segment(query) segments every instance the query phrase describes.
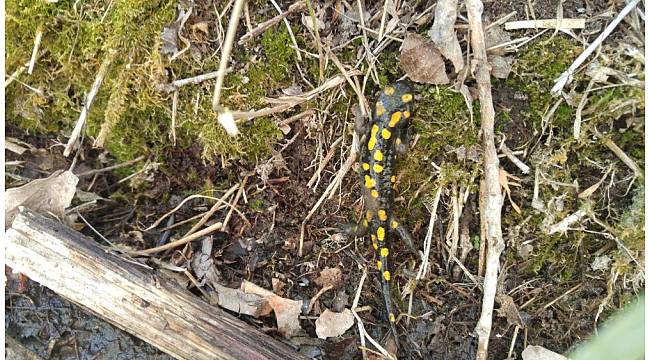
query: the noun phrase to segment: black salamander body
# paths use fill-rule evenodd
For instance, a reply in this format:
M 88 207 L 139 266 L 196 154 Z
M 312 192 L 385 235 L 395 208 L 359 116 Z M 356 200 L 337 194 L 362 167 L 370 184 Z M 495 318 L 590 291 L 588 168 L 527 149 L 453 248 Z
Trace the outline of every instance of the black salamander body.
M 395 315 L 392 310 L 390 287 L 390 282 L 392 275 L 389 265 L 390 245 L 391 241 L 396 235 L 402 239 L 410 249 L 414 250 L 411 237 L 392 214 L 392 208 L 394 197 L 393 187 L 396 181 L 394 170 L 396 154 L 404 152 L 408 148 L 407 131 L 410 122 L 413 100 L 413 96 L 410 86 L 405 82 L 398 82 L 385 88 L 377 100 L 370 125 L 362 144 L 361 168 L 360 172 L 366 208 L 365 217 L 359 226 L 359 232 L 369 232 L 372 244 L 378 256 L 377 267 L 380 273 L 382 292 L 393 336 L 398 340 L 395 324 Z

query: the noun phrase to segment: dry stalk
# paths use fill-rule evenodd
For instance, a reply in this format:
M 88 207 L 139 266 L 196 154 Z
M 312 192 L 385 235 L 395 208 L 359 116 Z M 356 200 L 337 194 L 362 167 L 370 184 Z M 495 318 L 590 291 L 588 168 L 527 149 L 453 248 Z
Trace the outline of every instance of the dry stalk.
M 236 184 L 226 191 L 222 197 L 218 199 L 211 209 L 206 212 L 196 224 L 192 226 L 192 227 L 184 236 L 190 235 L 206 223 L 222 205 L 227 204 L 226 201 L 234 192 L 236 190 L 242 185 Z
M 37 58 L 38 51 L 40 44 L 42 40 L 43 32 L 42 28 L 39 28 L 36 33 L 35 37 L 33 50 L 29 64 L 28 69 L 28 74 L 32 75 Z
M 293 13 L 304 10 L 306 6 L 306 2 L 303 0 L 301 0 L 289 6 L 286 12 L 280 12 L 280 14 L 260 24 L 254 29 L 243 36 L 241 38 L 238 43 L 238 45 L 244 45 L 248 41 L 255 37 L 260 35 L 279 22 L 285 19 L 285 24 L 291 29 L 286 18 Z M 301 57 L 298 51 L 297 59 L 301 62 Z M 291 39 L 296 47 L 295 43 L 295 39 Z
M 220 222 L 218 222 L 206 228 L 194 233 L 190 235 L 164 245 L 139 251 L 132 252 L 132 255 L 151 255 L 163 251 L 174 248 L 178 246 L 186 244 L 203 236 L 210 234 L 223 228 L 223 224 Z
M 357 309 L 363 285 L 367 276 L 367 272 L 364 268 L 351 308 L 353 314 L 357 321 L 359 331 L 360 335 L 360 340 L 362 348 L 363 358 L 367 358 L 367 354 L 365 352 L 366 347 L 365 344 L 365 338 L 378 349 L 383 356 L 390 358 L 392 358 L 388 352 L 377 342 L 369 335 L 365 329 L 363 322 L 357 313 Z
M 478 346 L 476 359 L 481 360 L 487 359 L 489 338 L 490 336 L 494 303 L 497 287 L 500 255 L 504 248 L 501 227 L 501 215 L 502 201 L 499 179 L 499 161 L 495 146 L 494 127 L 494 111 L 491 92 L 490 73 L 490 67 L 488 63 L 482 23 L 483 3 L 479 0 L 467 0 L 466 5 L 471 35 L 471 45 L 474 55 L 475 75 L 481 112 L 481 127 L 484 156 L 484 179 L 481 183 L 485 190 L 485 198 L 480 211 L 482 215 L 481 220 L 485 222 L 485 236 L 481 241 L 486 244 L 485 276 L 483 287 L 483 298 L 481 315 L 475 330 L 478 335 Z
M 640 0 L 631 0 L 617 16 L 589 46 L 576 59 L 569 67 L 569 68 L 560 75 L 555 84 L 551 90 L 551 95 L 558 96 L 560 94 L 565 85 L 571 81 L 574 73 L 582 64 L 602 43 L 609 34 L 613 31 L 626 15 L 630 13 L 638 4 Z
M 632 170 L 637 178 L 643 183 L 644 177 L 644 173 L 642 169 L 619 147 L 610 139 L 602 135 L 596 128 L 597 127 L 592 127 L 592 132 L 601 142 L 604 145 L 609 149 L 626 165 Z
M 291 96 L 283 96 L 275 99 L 271 98 L 265 98 L 265 101 L 270 104 L 275 104 L 275 106 L 264 108 L 260 110 L 248 112 L 233 112 L 232 114 L 235 119 L 238 119 L 238 123 L 258 117 L 270 115 L 276 113 L 285 111 L 302 103 L 310 100 L 325 91 L 340 85 L 345 81 L 345 75 L 337 75 L 324 82 L 318 87 L 302 94 Z M 346 73 L 346 76 L 353 76 L 361 74 L 358 70 L 352 70 Z
M 218 71 L 217 80 L 215 86 L 215 90 L 212 102 L 213 111 L 218 112 L 221 110 L 219 102 L 227 65 L 229 60 L 240 17 L 244 2 L 244 0 L 236 0 L 232 11 L 228 28 L 222 49 L 222 52 Z
M 299 63 L 302 62 L 302 57 L 300 53 L 296 39 L 288 20 L 285 18 L 281 20 L 283 20 L 286 27 L 291 40 L 295 53 L 296 51 L 297 62 L 296 62 L 299 68 Z M 270 0 L 273 5 L 280 14 L 283 14 L 282 10 L 276 2 L 275 0 Z
M 68 142 L 64 150 L 63 154 L 65 157 L 69 156 L 72 150 L 77 143 L 86 122 L 86 120 L 95 97 L 97 94 L 102 84 L 104 79 L 107 74 L 114 59 L 116 52 L 117 51 L 110 49 L 107 55 L 104 59 L 96 76 L 93 84 L 89 92 L 87 93 L 82 110 Z
M 118 164 L 106 167 L 101 169 L 97 169 L 88 171 L 78 174 L 76 174 L 77 177 L 81 177 L 93 175 L 100 173 L 114 170 L 120 168 L 132 165 L 136 163 L 145 159 L 146 158 L 144 155 L 140 156 L 135 159 Z
M 572 19 L 562 18 L 560 19 L 542 19 L 536 20 L 514 21 L 505 23 L 505 30 L 530 29 L 581 29 L 585 27 L 586 20 L 584 18 L 576 19 Z

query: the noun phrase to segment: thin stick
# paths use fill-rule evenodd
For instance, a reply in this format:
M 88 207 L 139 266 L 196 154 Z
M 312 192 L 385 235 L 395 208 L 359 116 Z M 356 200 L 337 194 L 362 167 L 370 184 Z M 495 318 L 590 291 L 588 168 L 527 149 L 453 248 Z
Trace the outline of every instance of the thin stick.
M 528 174 L 530 171 L 530 167 L 528 166 L 515 156 L 513 152 L 505 145 L 505 137 L 504 137 L 499 148 L 500 151 L 517 167 L 521 170 L 523 174 Z
M 491 329 L 494 304 L 498 279 L 499 261 L 500 255 L 504 248 L 501 226 L 501 216 L 502 200 L 499 179 L 499 160 L 495 146 L 494 127 L 494 110 L 491 93 L 490 72 L 490 67 L 488 63 L 481 16 L 482 18 L 483 5 L 480 0 L 466 0 L 466 5 L 471 35 L 471 45 L 476 63 L 475 75 L 481 112 L 481 127 L 484 156 L 484 181 L 486 198 L 480 211 L 483 215 L 485 235 L 481 242 L 486 244 L 486 267 L 483 288 L 483 298 L 481 314 L 475 330 L 478 335 L 478 347 L 476 355 L 476 360 L 486 360 L 488 355 L 488 346 Z
M 91 106 L 108 71 L 109 70 L 116 53 L 116 51 L 111 49 L 108 54 L 104 59 L 96 76 L 93 84 L 89 92 L 87 93 L 83 108 L 63 153 L 64 157 L 68 157 L 79 139 L 79 137 L 84 126 Z
M 290 6 L 287 11 L 283 12 L 276 16 L 260 24 L 254 29 L 243 36 L 241 38 L 238 42 L 238 45 L 244 45 L 248 41 L 257 36 L 263 33 L 281 20 L 286 19 L 287 16 L 295 12 L 302 11 L 306 6 L 306 2 L 303 0 L 295 3 Z M 300 54 L 297 58 L 300 59 Z
M 221 230 L 223 228 L 223 224 L 220 222 L 218 222 L 206 228 L 194 233 L 190 235 L 164 245 L 139 251 L 132 252 L 135 255 L 150 255 L 185 244 L 209 234 L 213 232 Z
M 570 19 L 564 18 L 562 19 L 548 19 L 530 20 L 506 22 L 505 25 L 505 30 L 530 29 L 584 29 L 586 20 L 584 18 L 576 19 Z
M 425 277 L 429 266 L 428 266 L 432 240 L 434 224 L 437 217 L 437 210 L 442 190 L 442 186 L 438 188 L 438 189 L 434 197 L 433 203 L 431 207 L 431 214 L 426 236 L 424 243 L 424 256 L 416 277 L 416 280 L 420 280 Z
M 559 96 L 565 85 L 566 85 L 571 81 L 574 73 L 599 45 L 600 46 L 607 36 L 611 33 L 627 14 L 631 12 L 636 7 L 640 0 L 633 0 L 629 2 L 617 16 L 604 30 L 588 47 L 584 52 L 580 54 L 567 70 L 562 73 L 551 90 L 551 94 L 554 96 Z
M 43 31 L 40 27 L 36 33 L 33 50 L 29 64 L 28 70 L 28 74 L 32 74 L 36 62 L 38 50 L 41 42 L 42 41 Z
M 362 275 L 357 289 L 351 310 L 353 314 L 357 321 L 358 326 L 361 338 L 361 345 L 363 346 L 362 350 L 365 354 L 365 338 L 378 349 L 382 355 L 389 358 L 393 358 L 388 351 L 384 348 L 371 337 L 367 332 L 360 317 L 358 315 L 356 311 L 357 307 L 360 297 L 363 284 L 367 275 L 367 270 L 366 272 L 365 267 Z
M 346 80 L 344 75 L 337 75 L 323 82 L 319 87 L 299 95 L 291 96 L 283 96 L 276 99 L 269 98 L 265 98 L 265 101 L 271 104 L 280 104 L 276 106 L 264 108 L 260 110 L 247 112 L 232 112 L 233 117 L 240 123 L 247 119 L 249 120 L 258 117 L 285 111 L 311 99 L 323 92 L 340 85 Z M 352 70 L 346 73 L 349 76 L 353 76 L 361 74 L 358 70 Z
M 307 185 L 308 188 L 311 188 L 314 183 L 320 178 L 320 174 L 336 152 L 337 145 L 344 139 L 341 135 L 330 147 L 330 149 L 326 155 L 321 161 L 317 169 L 308 182 Z
M 300 62 L 302 61 L 302 57 L 299 50 L 298 45 L 289 22 L 286 18 L 286 16 L 281 20 L 283 20 L 286 27 L 291 40 L 297 57 L 297 61 Z M 270 0 L 273 5 L 280 14 L 281 15 L 283 14 L 282 10 L 276 2 L 275 0 Z M 304 6 L 307 4 L 303 1 L 302 4 Z M 300 5 L 300 3 L 297 3 L 292 5 Z M 300 6 L 296 6 L 297 9 Z
M 596 128 L 597 127 L 592 127 L 592 131 L 601 142 L 609 149 L 626 165 L 632 170 L 637 178 L 643 183 L 644 173 L 640 167 L 619 147 L 610 139 L 602 135 Z
M 205 213 L 199 221 L 194 225 L 192 227 L 184 236 L 192 235 L 196 230 L 205 224 L 208 220 L 223 204 L 227 204 L 226 199 L 231 196 L 234 192 L 241 184 L 236 184 L 226 191 L 222 197 L 214 204 L 210 210 Z
M 244 2 L 244 0 L 235 0 L 235 3 L 232 12 L 226 36 L 223 47 L 218 71 L 217 80 L 215 86 L 215 90 L 212 102 L 212 107 L 215 112 L 219 112 L 221 109 L 219 103 L 222 88 L 226 70 L 232 48 Z
M 143 155 L 135 159 L 118 164 L 99 169 L 90 170 L 79 174 L 76 174 L 77 177 L 81 177 L 93 175 L 100 173 L 114 170 L 120 168 L 126 167 L 134 164 L 147 158 Z
M 580 209 L 568 216 L 559 222 L 550 226 L 547 232 L 548 236 L 559 232 L 564 233 L 568 230 L 569 226 L 570 226 L 581 220 L 583 217 L 587 215 L 586 211 Z

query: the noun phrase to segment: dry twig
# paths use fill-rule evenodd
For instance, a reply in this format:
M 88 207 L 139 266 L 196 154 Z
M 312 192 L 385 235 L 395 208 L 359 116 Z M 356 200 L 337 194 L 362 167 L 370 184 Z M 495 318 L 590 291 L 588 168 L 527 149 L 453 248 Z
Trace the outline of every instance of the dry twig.
M 486 244 L 486 268 L 483 289 L 483 299 L 481 315 L 475 330 L 479 337 L 476 359 L 481 360 L 486 359 L 488 354 L 488 345 L 491 329 L 493 309 L 498 279 L 499 257 L 504 248 L 501 227 L 501 216 L 502 200 L 499 181 L 499 162 L 495 146 L 494 127 L 494 111 L 491 92 L 490 73 L 490 67 L 488 63 L 482 23 L 483 3 L 479 0 L 467 0 L 466 5 L 471 35 L 471 45 L 474 55 L 475 75 L 481 112 L 481 127 L 484 156 L 484 179 L 481 183 L 485 197 L 480 210 L 482 214 L 482 227 L 485 231 L 485 236 L 481 242 Z
M 96 76 L 93 84 L 86 96 L 83 108 L 63 153 L 64 156 L 69 156 L 72 150 L 77 143 L 81 134 L 82 129 L 83 129 L 92 104 L 107 73 L 114 59 L 116 52 L 115 50 L 109 50 L 107 55 L 104 59 Z

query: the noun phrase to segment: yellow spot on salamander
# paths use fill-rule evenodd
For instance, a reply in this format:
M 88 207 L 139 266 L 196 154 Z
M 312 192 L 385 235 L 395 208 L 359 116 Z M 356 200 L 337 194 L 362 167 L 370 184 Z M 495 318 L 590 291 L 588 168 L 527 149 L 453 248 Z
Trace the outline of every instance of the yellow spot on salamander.
M 366 211 L 365 218 L 367 221 L 371 221 L 373 217 L 373 212 L 369 211 Z
M 386 281 L 390 281 L 391 275 L 389 271 L 384 271 L 383 274 L 384 278 Z
M 401 98 L 404 103 L 407 103 L 411 101 L 413 97 L 412 94 L 407 93 L 407 94 L 402 95 L 402 97 Z
M 369 222 L 368 221 L 364 219 L 362 223 L 364 227 L 368 228 L 367 227 L 369 226 Z
M 381 270 L 382 266 L 382 264 L 381 260 L 378 260 L 377 262 L 377 266 L 378 270 Z
M 389 249 L 387 248 L 382 248 L 380 252 L 380 255 L 383 257 L 387 257 L 389 254 Z
M 378 216 L 381 222 L 382 221 L 386 221 L 387 219 L 387 215 L 385 210 L 381 209 L 382 210 L 378 210 Z
M 381 116 L 385 113 L 385 109 L 382 103 L 381 102 L 377 102 L 376 105 L 376 116 Z
M 391 119 L 389 123 L 389 127 L 395 127 L 398 122 L 400 121 L 402 114 L 401 112 L 397 111 L 391 115 Z
M 383 129 L 381 132 L 381 136 L 385 139 L 387 140 L 388 139 L 391 137 L 391 134 L 390 130 L 387 129 Z
M 373 234 L 371 234 L 371 239 L 374 244 L 376 241 L 376 236 Z
M 371 178 L 369 175 L 365 175 L 364 179 L 365 181 L 365 187 L 369 189 L 374 187 L 376 183 L 375 179 Z
M 389 316 L 389 320 L 390 322 L 394 322 L 396 321 L 395 316 L 393 313 L 390 313 Z
M 403 117 L 405 118 L 409 118 L 410 116 L 410 111 L 404 111 L 403 113 Z
M 373 150 L 376 144 L 376 138 L 372 136 L 368 142 L 368 150 Z
M 384 169 L 382 165 L 378 164 L 374 164 L 373 167 L 373 171 L 377 173 L 381 173 L 383 170 Z
M 391 221 L 391 225 L 390 223 L 392 229 L 396 229 L 398 226 L 399 225 L 397 221 Z
M 384 93 L 387 95 L 392 96 L 395 92 L 395 88 L 392 87 L 392 86 L 388 86 L 384 89 Z
M 379 227 L 377 230 L 377 237 L 379 241 L 383 241 L 385 237 L 385 229 L 383 227 Z
M 374 198 L 378 198 L 379 196 L 379 194 L 377 190 L 376 189 L 372 189 L 371 192 L 371 196 Z
M 373 248 L 376 250 L 378 250 L 378 244 L 376 241 L 372 243 Z
M 376 150 L 373 156 L 374 160 L 378 161 L 382 161 L 383 159 L 383 152 L 382 154 L 381 150 Z
M 391 183 L 395 183 L 396 181 L 396 176 L 394 175 L 392 175 L 390 179 Z
M 379 128 L 377 124 L 373 124 L 373 125 L 371 129 L 371 137 L 376 137 L 377 132 L 378 134 Z
M 370 165 L 368 163 L 364 163 L 363 162 L 362 167 L 365 171 L 368 171 L 370 169 Z

